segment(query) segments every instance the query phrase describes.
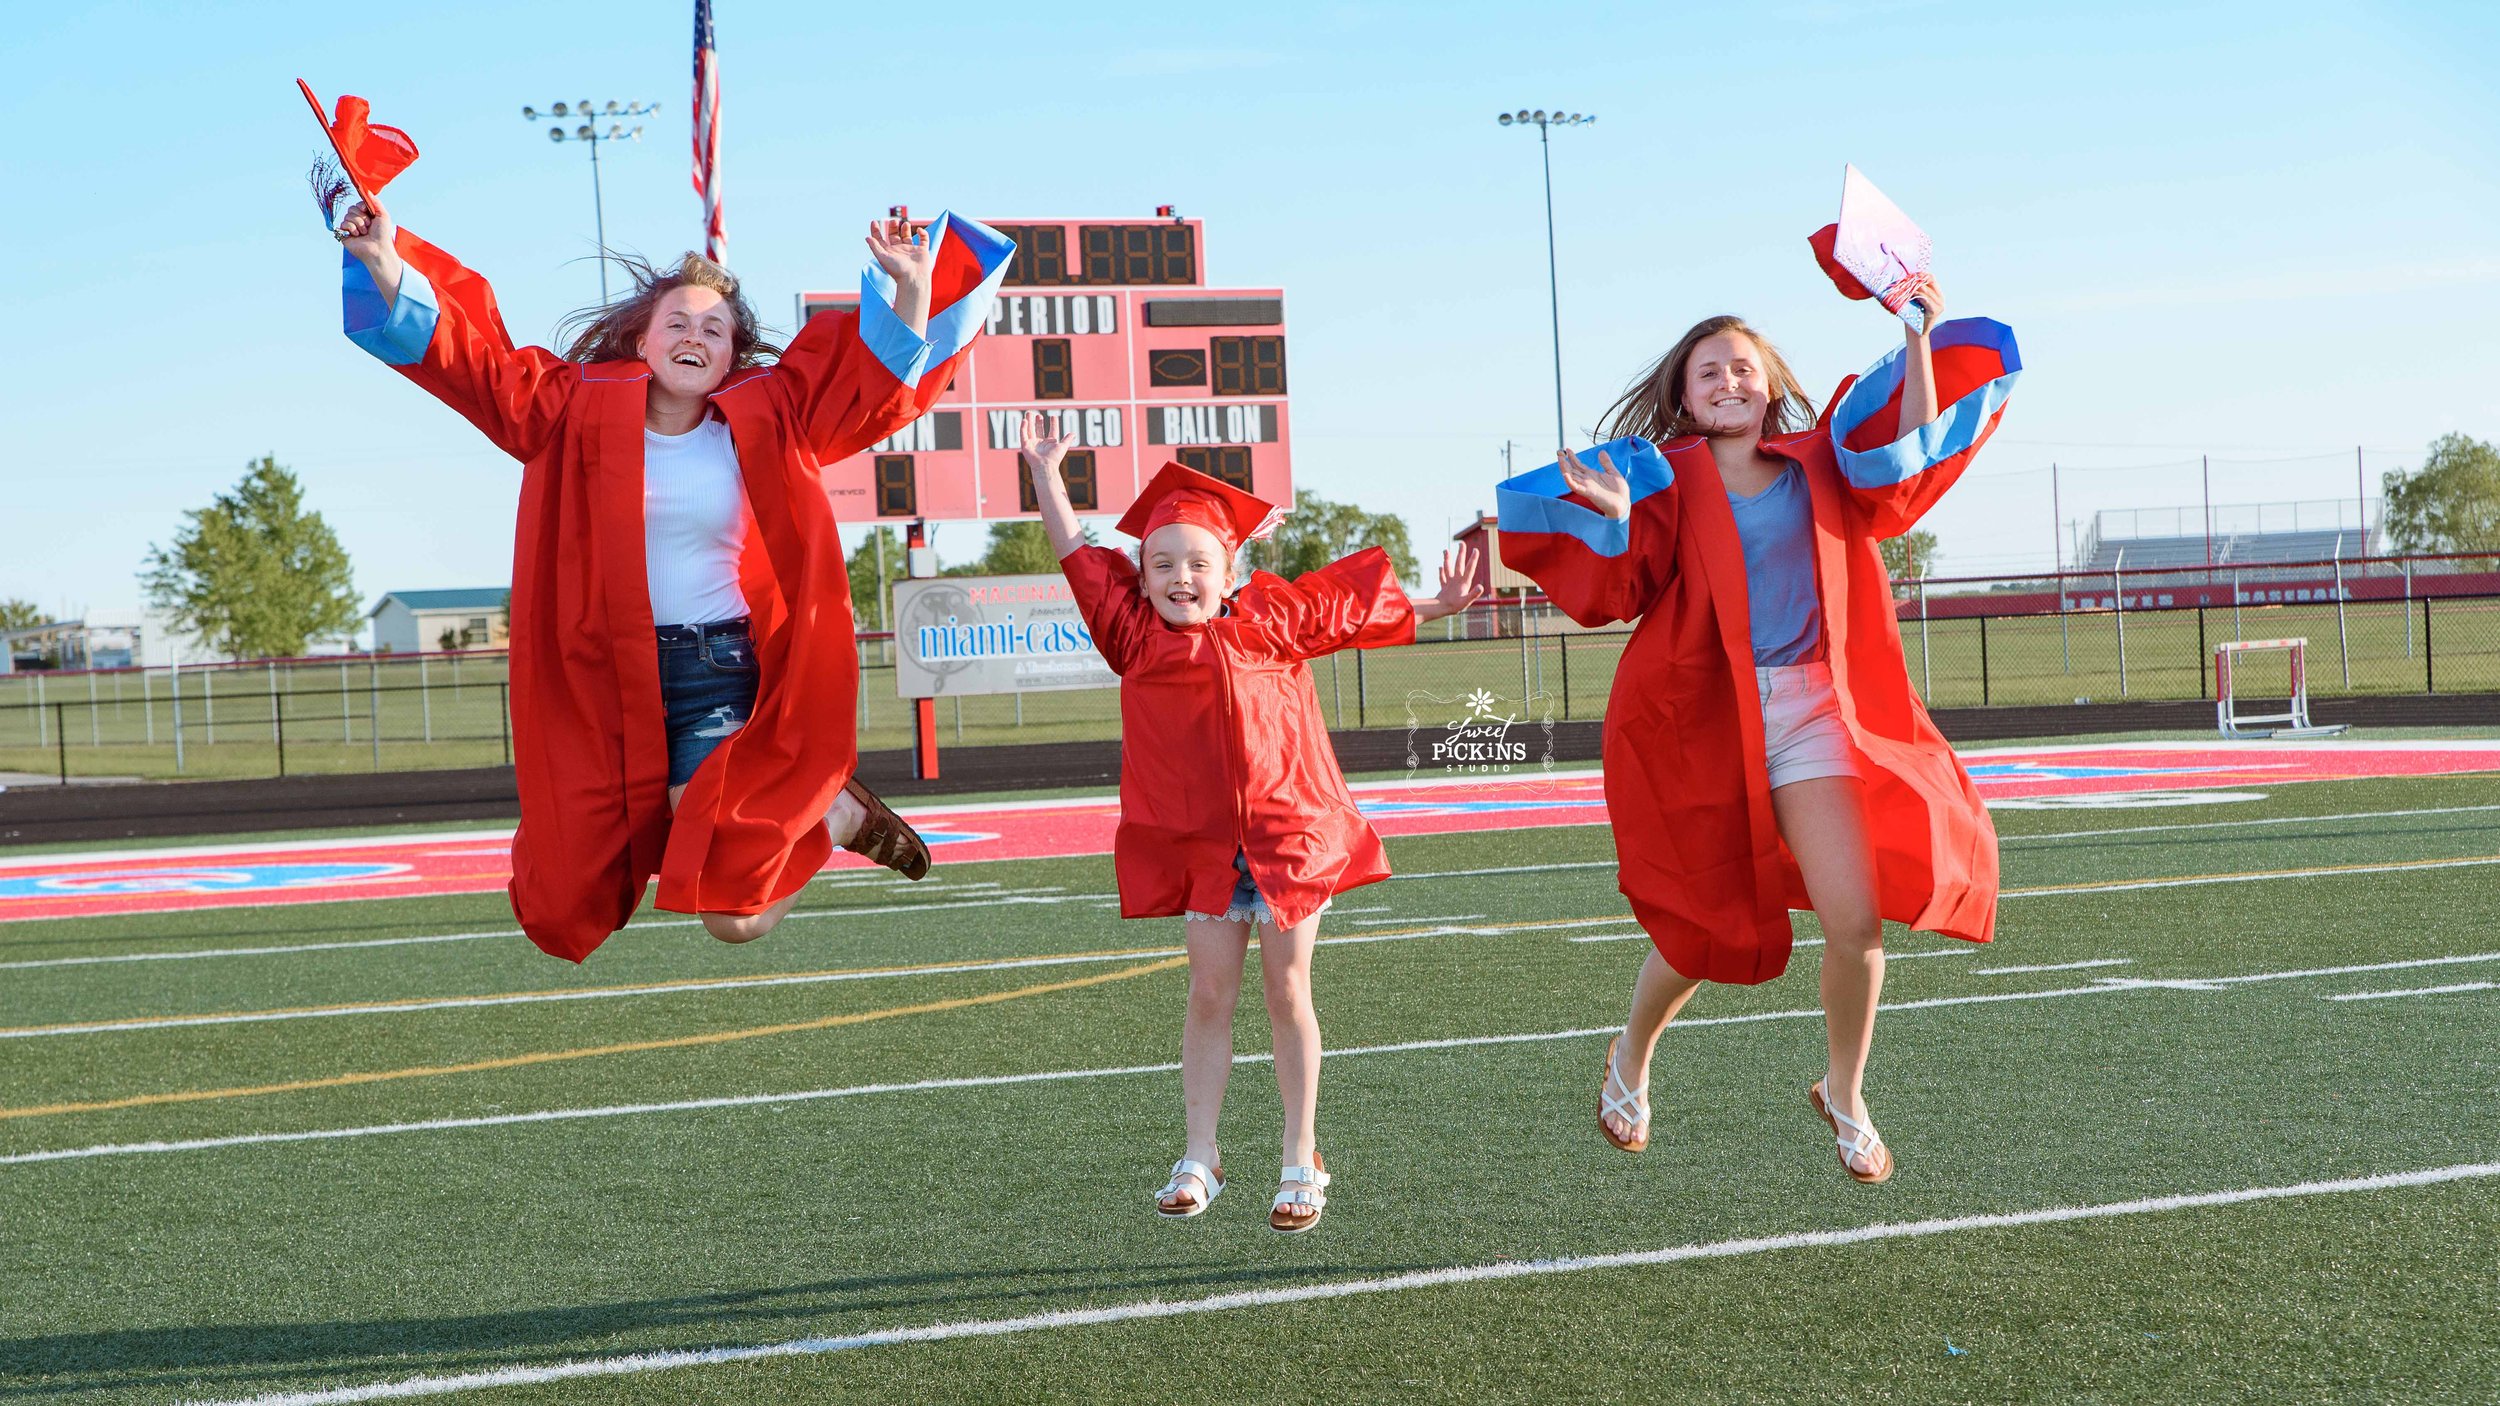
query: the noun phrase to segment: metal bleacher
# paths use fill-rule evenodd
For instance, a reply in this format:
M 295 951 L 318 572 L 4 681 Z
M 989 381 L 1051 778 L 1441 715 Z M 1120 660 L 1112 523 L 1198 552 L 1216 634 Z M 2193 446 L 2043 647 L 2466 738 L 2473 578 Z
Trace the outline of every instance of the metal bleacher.
M 2358 558 L 2369 554 L 2372 533 L 2357 528 L 2315 531 L 2252 532 L 2217 535 L 2212 539 L 2212 563 L 2217 566 L 2239 566 Z M 2199 535 L 2125 538 L 2096 537 L 2080 570 L 2091 572 L 2205 566 L 2208 539 Z

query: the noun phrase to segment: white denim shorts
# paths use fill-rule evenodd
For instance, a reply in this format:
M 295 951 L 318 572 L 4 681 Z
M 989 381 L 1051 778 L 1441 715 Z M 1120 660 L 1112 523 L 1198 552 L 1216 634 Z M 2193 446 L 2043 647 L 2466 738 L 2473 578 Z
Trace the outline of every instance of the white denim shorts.
M 1795 665 L 1757 667 L 1757 685 L 1763 716 L 1770 789 L 1796 782 L 1826 777 L 1858 775 L 1848 730 L 1841 714 L 1829 666 L 1825 661 Z

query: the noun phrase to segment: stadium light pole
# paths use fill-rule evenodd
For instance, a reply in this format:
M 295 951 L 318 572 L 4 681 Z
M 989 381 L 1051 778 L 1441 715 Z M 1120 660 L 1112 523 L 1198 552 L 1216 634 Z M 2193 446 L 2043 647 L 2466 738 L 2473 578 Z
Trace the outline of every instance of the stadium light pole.
M 622 140 L 639 141 L 643 128 L 638 121 L 629 129 L 619 119 L 637 119 L 657 112 L 660 104 L 654 103 L 606 101 L 603 107 L 585 99 L 576 105 L 557 100 L 546 114 L 529 105 L 523 108 L 524 117 L 534 123 L 545 117 L 552 121 L 548 133 L 552 142 L 577 141 L 589 146 L 594 186 L 594 216 L 599 258 L 602 304 L 608 300 L 607 249 L 604 239 L 603 197 L 598 166 L 600 144 Z M 579 123 L 568 133 L 564 124 L 567 120 Z M 600 121 L 609 123 L 605 132 L 599 130 Z
M 1569 127 L 1594 123 L 1596 115 L 1542 110 L 1522 109 L 1497 115 L 1498 124 L 1505 127 L 1533 125 L 1539 130 L 1544 176 L 1545 201 L 1549 251 L 1549 298 L 1552 321 L 1558 451 L 1568 445 L 1563 399 L 1562 371 L 1560 359 L 1558 282 L 1551 180 L 1550 131 L 1553 127 Z

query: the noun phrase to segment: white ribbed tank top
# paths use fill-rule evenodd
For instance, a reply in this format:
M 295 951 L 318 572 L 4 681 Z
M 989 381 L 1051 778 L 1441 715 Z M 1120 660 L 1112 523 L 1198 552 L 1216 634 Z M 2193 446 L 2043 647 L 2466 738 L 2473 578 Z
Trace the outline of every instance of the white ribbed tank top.
M 734 444 L 726 423 L 709 417 L 693 431 L 674 437 L 645 430 L 644 511 L 648 586 L 655 625 L 711 623 L 745 616 L 749 610 L 738 581 L 739 557 L 745 541 L 747 511 Z

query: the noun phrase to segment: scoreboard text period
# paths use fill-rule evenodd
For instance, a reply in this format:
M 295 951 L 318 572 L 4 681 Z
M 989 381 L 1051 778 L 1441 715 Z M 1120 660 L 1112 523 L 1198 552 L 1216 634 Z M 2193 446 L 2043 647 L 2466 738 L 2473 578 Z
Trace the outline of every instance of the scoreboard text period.
M 894 437 L 831 467 L 826 474 L 837 515 L 847 523 L 881 519 L 977 520 L 1034 516 L 1037 507 L 1018 454 L 1020 418 L 1028 408 L 1052 413 L 1073 442 L 1064 471 L 1075 508 L 1087 515 L 1119 515 L 1162 463 L 1174 459 L 1282 505 L 1292 503 L 1281 290 L 1205 288 L 1202 224 L 1194 219 L 1145 221 L 1027 220 L 989 222 L 1018 245 L 982 338 L 932 411 Z M 799 318 L 857 309 L 857 291 L 800 293 Z

